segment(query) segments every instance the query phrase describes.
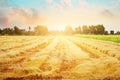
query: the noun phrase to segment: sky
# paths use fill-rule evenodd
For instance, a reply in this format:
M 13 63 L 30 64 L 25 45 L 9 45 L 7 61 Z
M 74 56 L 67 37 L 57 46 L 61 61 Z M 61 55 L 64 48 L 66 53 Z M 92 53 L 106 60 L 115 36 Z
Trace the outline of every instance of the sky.
M 72 26 L 73 28 L 84 25 L 92 25 L 103 24 L 106 28 L 106 30 L 111 30 L 120 31 L 120 0 L 0 0 L 0 26 L 1 28 L 10 27 L 18 26 L 21 28 L 28 28 L 28 26 L 35 27 L 33 26 L 40 25 L 44 25 L 48 27 L 48 29 L 53 30 L 62 30 L 66 27 L 64 26 Z

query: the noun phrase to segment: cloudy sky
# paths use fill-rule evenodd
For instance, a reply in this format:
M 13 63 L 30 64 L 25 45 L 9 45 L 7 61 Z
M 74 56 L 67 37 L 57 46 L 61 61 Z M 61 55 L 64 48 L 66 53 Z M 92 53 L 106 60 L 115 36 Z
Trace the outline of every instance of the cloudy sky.
M 12 27 L 15 25 L 20 26 L 18 27 L 24 28 L 27 26 L 32 26 L 32 27 L 36 25 L 44 25 L 48 26 L 49 29 L 59 29 L 63 30 L 66 25 L 70 25 L 73 27 L 85 25 L 89 25 L 104 24 L 104 25 L 108 31 L 112 29 L 117 31 L 118 29 L 120 32 L 120 0 L 0 0 L 0 27 Z

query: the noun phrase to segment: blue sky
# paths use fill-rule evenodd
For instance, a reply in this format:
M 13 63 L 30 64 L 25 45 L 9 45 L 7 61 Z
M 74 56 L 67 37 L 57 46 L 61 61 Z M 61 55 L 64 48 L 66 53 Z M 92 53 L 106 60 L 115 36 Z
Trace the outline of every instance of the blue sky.
M 9 0 L 9 5 L 13 7 L 22 8 L 36 8 L 43 7 L 47 6 L 47 4 L 45 0 L 35 0 L 37 1 L 33 0 L 11 0 L 10 2 Z
M 47 6 L 48 5 L 47 0 L 35 0 L 37 1 L 33 0 L 5 0 L 8 2 L 9 6 L 20 8 L 36 8 L 43 7 L 43 8 Z M 112 2 L 114 0 L 86 0 L 87 2 L 93 5 L 105 5 L 109 6 Z M 80 0 L 71 0 L 71 1 L 74 6 L 78 6 L 79 4 L 79 2 Z M 52 0 L 56 3 L 58 3 L 62 0 Z M 81 0 L 82 1 L 84 0 Z
M 22 26 L 28 26 L 41 25 L 45 25 L 47 26 L 51 29 L 63 29 L 66 25 L 70 25 L 74 27 L 85 24 L 88 25 L 104 24 L 107 28 L 108 30 L 112 29 L 116 30 L 120 30 L 120 0 L 0 0 L 0 27 L 8 27 L 16 25 L 21 27 Z

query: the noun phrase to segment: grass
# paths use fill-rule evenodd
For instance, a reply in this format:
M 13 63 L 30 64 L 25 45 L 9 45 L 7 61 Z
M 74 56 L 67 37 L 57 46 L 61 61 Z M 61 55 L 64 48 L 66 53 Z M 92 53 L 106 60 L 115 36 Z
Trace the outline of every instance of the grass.
M 83 38 L 90 38 L 100 40 L 110 41 L 120 43 L 120 35 L 84 35 L 76 34 L 75 36 Z

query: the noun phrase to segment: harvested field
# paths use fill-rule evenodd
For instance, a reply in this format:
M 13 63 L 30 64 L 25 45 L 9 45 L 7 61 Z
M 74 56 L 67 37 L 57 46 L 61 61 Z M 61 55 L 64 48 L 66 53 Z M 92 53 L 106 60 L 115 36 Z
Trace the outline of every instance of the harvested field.
M 50 80 L 48 79 L 55 80 L 65 80 L 67 79 L 72 80 L 76 79 L 83 80 L 119 80 L 120 78 L 120 44 L 118 43 L 103 41 L 96 40 L 84 38 L 75 37 L 67 36 L 0 36 L 0 79 L 11 80 L 26 80 L 33 79 L 31 80 L 37 79 L 42 80 L 40 79 Z

